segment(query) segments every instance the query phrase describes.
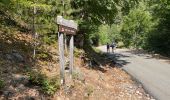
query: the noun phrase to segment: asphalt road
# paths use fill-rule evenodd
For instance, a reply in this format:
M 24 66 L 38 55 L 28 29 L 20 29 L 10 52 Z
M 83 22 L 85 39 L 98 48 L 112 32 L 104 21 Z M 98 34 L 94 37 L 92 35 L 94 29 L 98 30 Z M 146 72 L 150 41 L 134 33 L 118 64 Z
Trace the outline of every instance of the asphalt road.
M 150 55 L 145 53 L 137 52 L 127 49 L 116 49 L 114 54 L 112 53 L 109 54 L 115 56 L 116 61 L 121 68 L 122 68 L 136 79 L 141 83 L 142 83 L 146 91 L 154 97 L 155 99 L 160 100 L 170 100 L 170 62 L 169 60 L 159 59 L 154 58 Z M 101 51 L 106 52 L 106 46 L 101 46 L 97 48 L 101 50 Z

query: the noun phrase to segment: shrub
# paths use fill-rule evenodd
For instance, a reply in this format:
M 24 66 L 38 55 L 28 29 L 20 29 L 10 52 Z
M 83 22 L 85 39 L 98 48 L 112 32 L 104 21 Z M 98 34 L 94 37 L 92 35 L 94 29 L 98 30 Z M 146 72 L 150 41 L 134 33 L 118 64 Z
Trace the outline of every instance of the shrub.
M 30 72 L 29 75 L 29 80 L 32 84 L 40 86 L 43 92 L 49 95 L 53 95 L 59 88 L 60 90 L 60 84 L 59 77 L 51 79 L 48 78 L 43 74 L 35 72 Z
M 4 87 L 4 81 L 0 79 L 0 89 Z
M 47 77 L 46 76 L 40 73 L 32 71 L 32 72 L 29 73 L 29 80 L 32 84 L 37 85 L 42 85 L 43 80 Z
M 72 78 L 75 80 L 78 80 L 84 83 L 85 81 L 85 79 L 83 73 L 78 69 L 74 69 L 72 74 Z
M 85 89 L 88 96 L 90 96 L 93 92 L 94 90 L 92 86 L 87 86 Z
M 44 59 L 48 58 L 48 55 L 44 53 L 40 54 L 39 54 L 36 56 L 40 59 Z
M 59 79 L 55 80 L 57 79 L 50 79 L 52 80 L 45 79 L 44 81 L 43 79 L 42 88 L 43 92 L 48 93 L 46 94 L 53 95 L 59 88 L 60 90 L 60 83 Z
M 77 57 L 79 57 L 85 54 L 85 52 L 83 50 L 75 48 L 74 52 L 74 56 Z

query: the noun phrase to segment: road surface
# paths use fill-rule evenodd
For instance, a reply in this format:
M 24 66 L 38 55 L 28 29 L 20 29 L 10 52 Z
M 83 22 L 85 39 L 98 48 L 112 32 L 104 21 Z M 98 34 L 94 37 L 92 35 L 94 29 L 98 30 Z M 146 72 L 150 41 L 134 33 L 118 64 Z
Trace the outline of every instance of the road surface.
M 150 94 L 155 98 L 159 100 L 170 100 L 170 64 L 168 60 L 158 59 L 151 57 L 151 55 L 142 53 L 138 53 L 128 49 L 117 49 L 114 54 L 112 53 L 109 54 L 115 56 L 116 60 L 116 61 L 120 66 L 122 68 L 136 79 L 141 83 L 142 83 L 146 91 Z M 106 52 L 106 46 L 101 46 L 97 48 L 101 50 L 101 51 Z

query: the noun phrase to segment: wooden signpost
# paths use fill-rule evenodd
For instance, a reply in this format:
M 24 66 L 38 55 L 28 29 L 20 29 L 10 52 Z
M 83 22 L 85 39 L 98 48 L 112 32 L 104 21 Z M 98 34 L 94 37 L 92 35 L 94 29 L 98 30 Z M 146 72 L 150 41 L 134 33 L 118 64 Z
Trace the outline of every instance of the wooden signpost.
M 74 49 L 74 35 L 76 35 L 77 25 L 73 20 L 67 20 L 65 19 L 61 16 L 57 16 L 58 31 L 58 35 L 59 49 L 59 54 L 60 66 L 60 70 L 61 84 L 64 84 L 65 82 L 65 74 L 64 76 L 65 70 L 65 61 L 64 57 L 65 59 L 64 54 L 64 34 L 69 35 L 71 36 L 69 44 L 70 45 L 69 48 L 70 46 L 69 55 L 69 69 L 71 76 L 72 74 L 74 61 L 74 57 L 73 53 Z

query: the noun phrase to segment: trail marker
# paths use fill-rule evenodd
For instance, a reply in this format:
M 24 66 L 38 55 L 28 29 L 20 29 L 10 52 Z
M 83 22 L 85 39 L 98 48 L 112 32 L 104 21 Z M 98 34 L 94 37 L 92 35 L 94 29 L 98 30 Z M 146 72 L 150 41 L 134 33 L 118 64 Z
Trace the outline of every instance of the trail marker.
M 78 25 L 72 20 L 67 20 L 65 19 L 61 16 L 57 16 L 57 21 L 56 21 L 58 25 L 58 37 L 59 47 L 59 51 L 60 67 L 60 72 L 61 80 L 61 84 L 64 84 L 65 82 L 65 74 L 64 76 L 65 70 L 65 61 L 64 57 L 65 59 L 64 54 L 64 34 L 69 35 L 70 35 L 69 46 L 70 47 L 69 54 L 69 65 L 70 75 L 72 75 L 73 68 L 74 62 L 74 54 L 73 56 L 74 48 L 74 35 L 76 35 L 77 27 Z

